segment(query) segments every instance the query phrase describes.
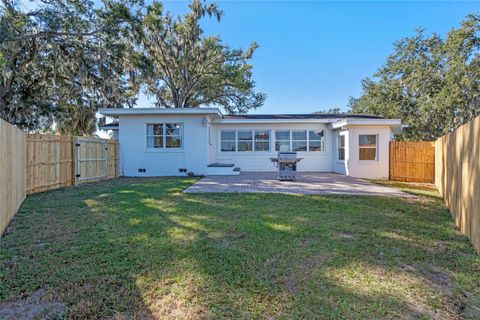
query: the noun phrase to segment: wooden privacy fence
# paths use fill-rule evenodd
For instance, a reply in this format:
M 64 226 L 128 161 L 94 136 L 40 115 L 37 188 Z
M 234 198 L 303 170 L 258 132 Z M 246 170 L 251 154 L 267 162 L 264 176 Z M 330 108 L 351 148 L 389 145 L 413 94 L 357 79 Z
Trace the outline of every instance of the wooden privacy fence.
M 390 142 L 390 180 L 411 182 L 434 183 L 435 175 L 435 146 L 433 142 L 426 142 L 422 141 L 418 142 L 395 142 Z
M 36 134 L 32 135 L 27 135 L 27 194 L 76 185 L 83 182 L 88 181 L 118 177 L 118 143 L 113 140 L 109 140 L 91 137 L 83 137 L 52 135 L 45 135 Z
M 89 137 L 81 137 L 54 135 L 28 134 L 5 122 L 0 119 L 0 236 L 24 199 L 25 195 L 48 190 L 77 185 L 83 182 L 104 179 L 115 178 L 119 176 L 118 156 L 118 141 Z
M 69 136 L 51 135 L 45 135 L 36 134 L 32 135 L 27 135 L 27 194 L 35 193 L 52 189 L 71 186 L 74 184 L 73 165 L 73 150 L 72 145 L 74 137 Z
M 436 164 L 435 177 L 435 183 L 439 191 L 451 213 L 455 223 L 462 233 L 468 236 L 476 250 L 480 253 L 480 117 L 477 118 L 440 138 L 435 143 L 435 160 Z
M 18 209 L 25 198 L 26 194 L 26 136 L 22 131 L 0 119 L 0 235 L 1 235 Z
M 75 146 L 74 152 L 75 156 L 75 178 L 76 184 L 82 182 L 110 178 L 114 178 L 118 177 L 118 144 L 116 141 L 90 137 L 75 137 L 73 143 Z

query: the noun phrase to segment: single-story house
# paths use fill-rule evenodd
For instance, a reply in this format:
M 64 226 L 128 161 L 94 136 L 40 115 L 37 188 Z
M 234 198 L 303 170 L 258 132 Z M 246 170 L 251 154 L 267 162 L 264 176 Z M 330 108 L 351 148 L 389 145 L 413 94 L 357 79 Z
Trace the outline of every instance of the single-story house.
M 100 113 L 108 117 L 115 118 L 115 122 L 101 126 L 101 130 L 113 130 L 115 139 L 119 139 L 121 176 L 169 176 L 193 174 L 198 175 L 236 175 L 241 171 L 252 172 L 274 172 L 276 168 L 269 158 L 276 156 L 278 151 L 296 151 L 299 157 L 304 159 L 297 166 L 297 171 L 310 172 L 333 172 L 354 177 L 376 179 L 389 178 L 389 143 L 393 138 L 394 133 L 399 133 L 401 129 L 401 121 L 397 119 L 386 119 L 378 116 L 358 114 L 302 114 L 226 115 L 217 108 L 194 108 L 176 109 L 154 108 L 101 109 Z

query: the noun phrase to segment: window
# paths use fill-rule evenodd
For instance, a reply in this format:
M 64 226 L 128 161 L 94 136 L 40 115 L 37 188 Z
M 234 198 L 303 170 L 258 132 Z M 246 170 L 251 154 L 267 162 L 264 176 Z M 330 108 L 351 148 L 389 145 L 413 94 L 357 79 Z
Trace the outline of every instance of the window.
M 182 147 L 181 126 L 182 125 L 178 124 L 172 123 L 174 124 L 165 124 L 166 147 L 167 148 L 180 148 Z
M 308 131 L 304 130 L 280 130 L 275 132 L 275 150 L 278 151 L 325 151 L 325 141 L 324 130 L 316 131 L 318 130 L 312 130 Z
M 226 152 L 232 152 L 236 151 L 236 132 L 234 131 L 221 131 L 221 151 Z
M 338 152 L 337 157 L 338 155 L 338 160 L 343 161 L 345 160 L 345 136 L 343 135 L 341 135 L 337 137 L 337 142 Z
M 324 151 L 324 131 L 322 130 L 320 131 L 309 131 L 309 135 L 308 148 L 309 151 Z
M 253 136 L 252 131 L 239 131 L 237 132 L 238 144 L 238 151 L 252 151 L 253 149 Z
M 266 152 L 270 151 L 270 131 L 266 130 L 262 130 L 264 131 L 255 131 L 255 135 L 254 140 L 255 138 L 255 143 L 254 150 L 257 151 L 266 151 Z
M 147 124 L 147 148 L 182 148 L 182 125 L 177 123 L 166 123 L 162 124 Z
M 148 124 L 147 127 L 147 148 L 163 148 L 163 124 Z
M 221 152 L 250 152 L 254 151 L 263 152 L 270 152 L 270 130 L 242 130 L 236 131 L 232 130 L 230 131 L 221 131 Z
M 290 132 L 291 131 L 288 130 L 284 131 L 275 131 L 275 150 L 278 151 L 290 151 Z
M 295 151 L 307 151 L 307 131 L 292 131 L 292 150 Z
M 359 135 L 359 160 L 377 160 L 377 135 Z

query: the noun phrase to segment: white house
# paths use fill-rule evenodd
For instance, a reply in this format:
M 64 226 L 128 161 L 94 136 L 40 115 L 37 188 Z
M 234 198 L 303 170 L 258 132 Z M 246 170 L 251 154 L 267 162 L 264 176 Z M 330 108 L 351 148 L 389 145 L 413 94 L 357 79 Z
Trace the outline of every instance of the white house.
M 297 151 L 298 157 L 304 158 L 298 165 L 297 170 L 307 172 L 334 172 L 360 178 L 380 179 L 389 177 L 389 144 L 394 134 L 401 131 L 401 121 L 397 119 L 386 119 L 377 116 L 354 114 L 288 114 L 266 115 L 224 115 L 218 108 L 197 108 L 175 109 L 151 108 L 133 108 L 129 109 L 101 109 L 99 113 L 119 120 L 100 127 L 104 130 L 114 130 L 114 137 L 119 139 L 120 148 L 121 174 L 125 176 L 171 176 L 192 173 L 196 175 L 237 174 L 241 171 L 254 172 L 272 172 L 277 170 L 269 158 L 276 156 L 278 151 Z

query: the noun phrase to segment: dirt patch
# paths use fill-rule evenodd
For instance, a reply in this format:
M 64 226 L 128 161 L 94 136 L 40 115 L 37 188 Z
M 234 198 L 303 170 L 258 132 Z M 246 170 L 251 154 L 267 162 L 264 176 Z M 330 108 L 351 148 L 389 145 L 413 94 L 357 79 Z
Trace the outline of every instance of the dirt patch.
M 437 269 L 433 269 L 431 270 L 423 273 L 423 275 L 427 282 L 429 282 L 443 291 L 450 291 L 451 284 L 451 280 L 449 275 L 442 271 Z
M 421 265 L 413 264 L 415 265 L 406 264 L 398 261 L 398 269 L 403 272 L 412 274 L 416 276 L 420 276 L 423 280 L 424 284 L 442 295 L 443 308 L 438 310 L 434 310 L 422 301 L 412 301 L 407 304 L 409 310 L 419 315 L 427 315 L 431 319 L 444 319 L 452 320 L 468 318 L 466 319 L 480 319 L 480 308 L 476 311 L 476 305 L 467 299 L 467 295 L 461 296 L 452 292 L 452 279 L 448 273 L 440 269 L 434 268 L 426 270 Z
M 305 259 L 299 261 L 297 265 L 296 272 L 286 275 L 277 278 L 276 283 L 286 290 L 289 294 L 294 294 L 299 291 L 300 287 L 304 286 L 309 277 L 314 271 L 314 270 L 322 265 L 324 260 L 324 257 L 320 255 L 315 255 Z
M 51 297 L 45 289 L 39 289 L 30 296 L 24 299 L 19 299 L 3 303 L 0 304 L 0 319 L 7 320 L 22 320 L 45 319 L 63 319 L 66 311 L 66 307 L 65 304 L 59 302 L 51 301 Z
M 299 245 L 302 247 L 317 246 L 324 243 L 326 241 L 320 237 L 307 237 L 299 240 Z
M 407 303 L 408 309 L 416 315 L 416 318 L 423 318 L 428 317 L 428 319 L 437 320 L 458 320 L 463 319 L 455 314 L 444 312 L 445 311 L 439 312 L 433 310 L 428 306 L 423 303 L 416 301 L 418 302 Z
M 466 292 L 464 292 L 465 303 L 462 314 L 465 318 L 470 319 L 480 319 L 480 297 L 476 295 Z
M 399 268 L 401 271 L 410 272 L 416 272 L 417 270 L 418 269 L 414 266 L 407 264 L 401 263 L 399 264 Z
M 247 238 L 247 236 L 234 230 L 232 230 L 224 233 L 222 237 L 212 239 L 213 243 L 214 243 L 220 247 L 226 247 L 230 246 L 236 242 L 241 241 Z
M 245 239 L 246 237 L 246 235 L 245 234 L 234 231 L 230 231 L 226 233 L 225 234 L 225 238 L 228 239 L 234 240 L 241 239 Z
M 314 255 L 312 256 L 299 262 L 298 264 L 298 268 L 301 272 L 304 275 L 308 275 L 312 273 L 314 269 L 322 265 L 324 260 L 324 257 L 320 255 Z
M 292 275 L 288 275 L 286 276 L 282 276 L 278 278 L 277 277 L 276 283 L 281 287 L 287 292 L 290 294 L 294 294 L 298 291 L 299 287 L 299 281 Z
M 450 275 L 438 269 L 434 269 L 423 273 L 426 282 L 430 285 L 437 288 L 437 289 L 445 294 L 445 308 L 449 314 L 447 319 L 480 319 L 480 299 L 474 295 L 467 292 L 459 295 L 452 293 L 452 284 Z
M 409 182 L 411 183 L 403 183 L 407 186 L 409 186 L 417 189 L 431 191 L 435 191 L 437 190 L 434 184 L 424 183 L 413 183 Z
M 144 292 L 143 298 L 149 313 L 149 315 L 143 315 L 148 316 L 153 319 L 173 319 L 194 320 L 210 319 L 213 315 L 206 305 L 200 303 L 198 298 L 203 295 L 202 288 L 191 285 L 182 286 L 177 284 L 170 284 L 167 282 L 160 281 L 156 282 L 156 286 L 168 286 L 164 292 Z M 155 285 L 151 288 L 155 289 Z

